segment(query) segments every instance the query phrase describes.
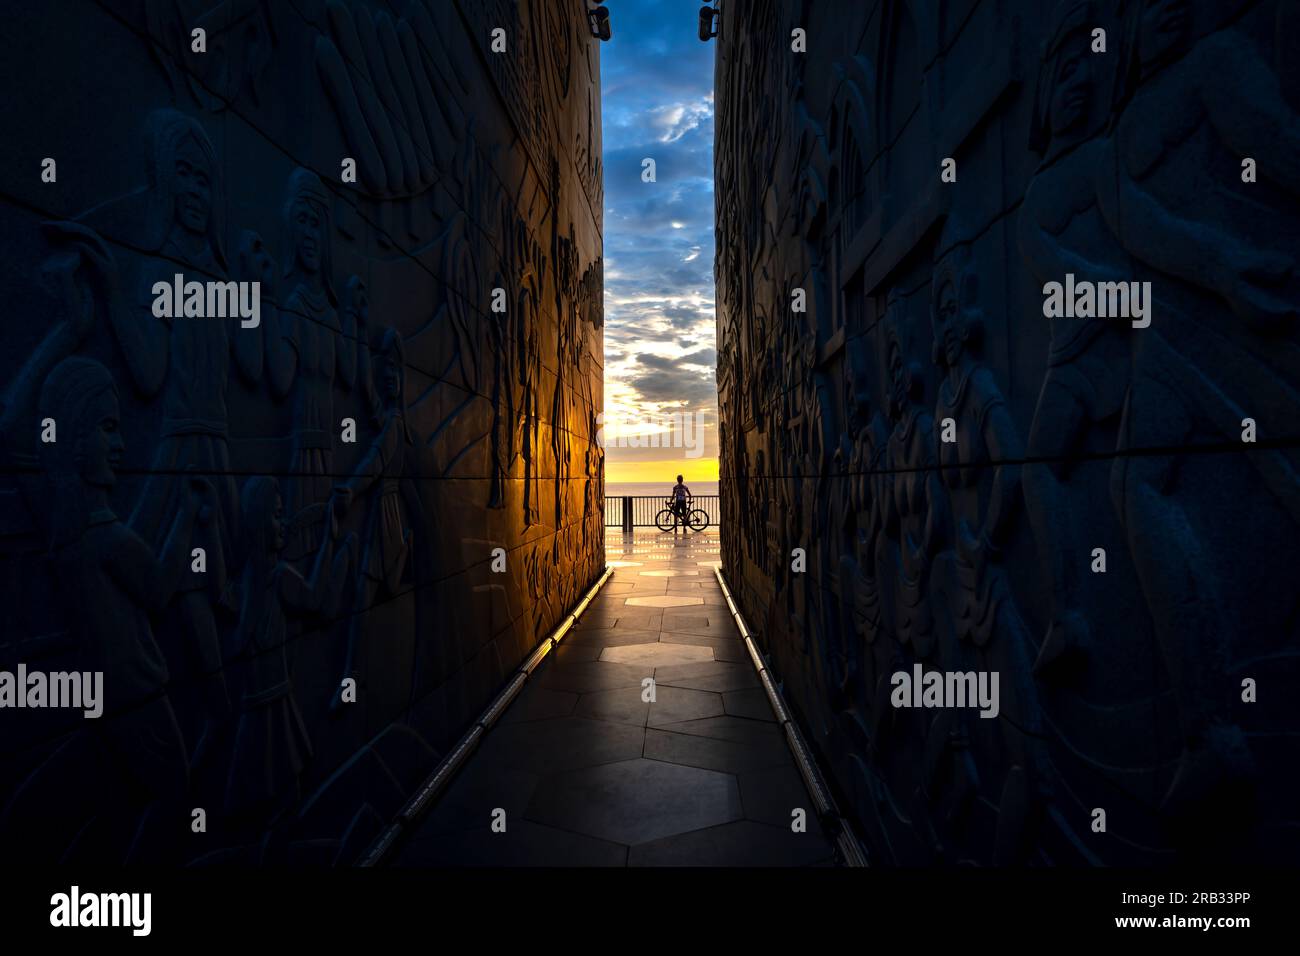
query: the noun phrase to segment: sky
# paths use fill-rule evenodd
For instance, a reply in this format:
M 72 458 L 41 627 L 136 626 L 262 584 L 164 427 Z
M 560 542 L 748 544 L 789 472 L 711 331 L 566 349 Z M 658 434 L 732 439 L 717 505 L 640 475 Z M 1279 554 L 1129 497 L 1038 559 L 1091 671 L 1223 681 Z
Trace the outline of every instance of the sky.
M 605 343 L 605 466 L 607 482 L 673 481 L 680 472 L 688 482 L 717 480 L 717 414 L 715 376 L 713 137 L 713 43 L 698 40 L 698 3 L 692 0 L 612 0 L 608 5 L 613 38 L 601 45 L 605 195 L 604 225 Z M 644 159 L 654 159 L 655 182 L 643 182 Z

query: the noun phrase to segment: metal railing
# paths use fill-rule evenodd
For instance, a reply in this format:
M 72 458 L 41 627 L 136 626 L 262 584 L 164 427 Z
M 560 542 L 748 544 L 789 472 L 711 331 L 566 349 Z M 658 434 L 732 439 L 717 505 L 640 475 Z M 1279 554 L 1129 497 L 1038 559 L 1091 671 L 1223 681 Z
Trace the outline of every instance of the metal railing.
M 657 513 L 668 505 L 668 495 L 651 496 L 613 496 L 604 498 L 604 523 L 606 527 L 620 527 L 627 532 L 637 527 L 654 527 Z M 720 519 L 719 495 L 697 495 L 691 501 L 691 507 L 704 510 L 709 517 L 710 526 L 716 527 Z

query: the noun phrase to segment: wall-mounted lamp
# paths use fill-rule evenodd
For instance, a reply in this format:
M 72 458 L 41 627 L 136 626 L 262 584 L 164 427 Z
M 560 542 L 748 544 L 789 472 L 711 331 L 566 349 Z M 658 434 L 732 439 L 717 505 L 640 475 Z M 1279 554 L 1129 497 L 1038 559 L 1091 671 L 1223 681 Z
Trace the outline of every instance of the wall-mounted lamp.
M 608 9 L 598 5 L 588 8 L 589 31 L 594 38 L 603 41 L 609 40 L 612 34 Z M 590 0 L 596 4 L 601 4 L 605 0 Z
M 719 12 L 715 7 L 703 6 L 699 13 L 699 39 L 705 42 L 718 35 L 718 24 Z

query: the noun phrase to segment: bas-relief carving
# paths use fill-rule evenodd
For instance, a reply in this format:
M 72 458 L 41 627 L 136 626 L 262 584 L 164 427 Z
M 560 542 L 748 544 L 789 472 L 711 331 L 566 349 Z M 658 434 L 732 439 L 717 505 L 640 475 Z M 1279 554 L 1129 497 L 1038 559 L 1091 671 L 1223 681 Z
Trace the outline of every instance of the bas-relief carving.
M 229 453 L 226 399 L 233 367 L 245 381 L 257 381 L 263 373 L 264 351 L 262 331 L 240 329 L 236 319 L 199 322 L 154 317 L 152 287 L 181 271 L 222 281 L 232 278 L 224 249 L 226 197 L 216 154 L 201 124 L 175 110 L 163 109 L 149 115 L 146 187 L 93 209 L 74 222 L 47 223 L 46 232 L 59 241 L 74 238 L 99 242 L 98 233 L 124 243 L 129 251 L 107 252 L 110 263 L 102 289 L 103 307 L 133 385 L 144 400 L 162 400 L 161 429 L 149 467 L 150 473 L 128 523 L 156 548 L 161 544 L 185 493 L 187 471 L 204 474 L 218 492 L 209 532 L 195 544 L 205 549 L 219 568 L 233 566 L 233 549 L 239 536 L 237 494 Z M 212 582 L 220 576 L 189 573 L 168 610 L 176 616 L 184 673 L 201 675 L 205 687 L 202 726 L 195 748 L 195 758 L 229 708 L 215 611 L 222 599 Z
M 1040 285 L 1068 273 L 1094 281 L 1128 281 L 1134 265 L 1107 229 L 1098 199 L 1097 171 L 1104 140 L 1096 134 L 1110 116 L 1106 105 L 1116 82 L 1090 52 L 1092 30 L 1101 22 L 1098 4 L 1082 0 L 1059 6 L 1044 43 L 1029 138 L 1031 148 L 1043 156 L 1043 162 L 1027 188 L 1019 221 L 1019 248 L 1027 267 Z M 1026 502 L 1045 566 L 1053 605 L 1052 620 L 1036 664 L 1040 675 L 1068 669 L 1090 643 L 1088 623 L 1079 606 L 1083 548 L 1076 542 L 1060 485 L 1070 479 L 1071 461 L 1089 424 L 1113 418 L 1121 412 L 1129 384 L 1129 328 L 1102 320 L 1052 319 L 1050 349 L 1027 445 L 1031 457 L 1048 460 L 1025 468 Z M 1106 21 L 1112 33 L 1116 24 Z
M 72 667 L 103 672 L 104 716 L 71 733 L 8 798 L 0 822 L 11 846 L 33 840 L 32 820 L 50 825 L 40 836 L 43 859 L 100 859 L 112 863 L 147 860 L 164 846 L 189 782 L 190 760 L 167 690 L 169 671 L 152 629 L 151 616 L 165 609 L 189 572 L 190 543 L 197 527 L 212 520 L 216 499 L 212 486 L 199 477 L 183 477 L 177 504 L 156 550 L 114 513 L 110 496 L 124 450 L 117 385 L 108 369 L 95 360 L 74 356 L 63 359 L 46 377 L 39 392 L 38 415 L 63 423 L 63 440 L 41 445 L 41 465 L 49 486 L 45 519 L 59 598 L 69 617 L 75 650 Z M 84 774 L 73 806 L 58 792 L 68 787 L 70 774 Z M 59 808 L 61 820 L 47 819 L 45 807 Z
M 1019 460 L 1024 459 L 1023 444 L 1005 397 L 991 369 L 980 360 L 986 326 L 982 309 L 979 275 L 965 246 L 957 246 L 935 266 L 931 307 L 933 361 L 943 373 L 933 419 L 955 423 L 956 441 L 938 443 L 939 479 L 947 495 L 952 547 L 935 563 L 948 574 L 945 584 L 935 588 L 936 603 L 945 606 L 951 635 L 974 646 L 975 655 L 958 653 L 949 645 L 950 669 L 963 669 L 962 662 L 975 658 L 982 670 L 997 671 L 1001 678 L 1000 708 L 1006 779 L 1001 793 L 996 854 L 999 863 L 1019 859 L 1034 793 L 1050 793 L 1053 782 L 1044 741 L 1044 722 L 1030 670 L 1032 642 L 1002 564 L 1022 498 Z
M 1102 205 L 1121 245 L 1151 274 L 1159 273 L 1157 300 L 1166 320 L 1137 337 L 1133 352 L 1133 381 L 1121 440 L 1129 447 L 1164 447 L 1241 437 L 1242 417 L 1251 416 L 1267 435 L 1291 435 L 1300 374 L 1291 332 L 1300 299 L 1300 276 L 1291 250 L 1300 231 L 1297 213 L 1297 113 L 1285 100 L 1267 56 L 1235 25 L 1215 30 L 1226 10 L 1147 2 L 1129 10 L 1124 26 L 1129 46 L 1122 111 L 1107 145 L 1105 170 L 1115 174 Z M 1257 772 L 1246 735 L 1231 715 L 1232 689 L 1220 687 L 1221 676 L 1241 652 L 1287 632 L 1290 610 L 1279 606 L 1275 592 L 1259 591 L 1259 577 L 1274 578 L 1270 565 L 1295 547 L 1276 535 L 1300 519 L 1295 450 L 1250 452 L 1234 476 L 1233 495 L 1259 504 L 1242 516 L 1204 505 L 1225 489 L 1198 461 L 1181 455 L 1123 459 L 1115 465 L 1114 492 L 1176 697 L 1185 745 L 1162 806 L 1172 812 L 1202 805 L 1207 795 L 1246 784 Z M 1240 178 L 1240 156 L 1254 157 L 1281 201 L 1264 207 Z
M 363 5 L 327 4 L 329 33 L 315 40 L 315 63 L 359 170 L 357 185 L 363 194 L 379 199 L 411 198 L 423 193 L 452 166 L 456 142 L 469 119 L 464 105 L 469 96 L 463 61 L 449 52 L 450 25 L 446 5 L 429 6 L 420 2 L 407 4 L 406 15 L 395 19 L 383 8 L 373 14 Z
M 552 117 L 533 143 L 551 163 L 543 174 L 523 151 L 477 65 L 434 44 L 471 49 L 451 5 L 410 4 L 402 19 L 362 5 L 327 5 L 321 24 L 276 17 L 250 2 L 213 10 L 274 48 L 309 51 L 301 74 L 255 57 L 220 74 L 219 95 L 196 105 L 224 112 L 221 150 L 214 149 L 203 121 L 174 108 L 147 114 L 143 186 L 70 219 L 49 218 L 40 272 L 58 308 L 37 347 L 12 369 L 0 412 L 4 456 L 20 470 L 45 469 L 47 480 L 7 479 L 1 497 L 4 555 L 32 586 L 14 592 L 23 629 L 0 643 L 5 661 L 37 649 L 52 663 L 106 670 L 111 715 L 85 726 L 34 713 L 15 775 L 0 780 L 4 832 L 30 835 L 35 858 L 192 860 L 199 854 L 166 834 L 188 825 L 187 806 L 203 804 L 221 837 L 204 845 L 203 860 L 281 860 L 330 858 L 348 863 L 403 795 L 379 796 L 360 776 L 384 770 L 411 787 L 531 644 L 552 628 L 603 566 L 603 457 L 596 442 L 602 317 L 599 223 L 581 192 L 600 180 L 562 166 L 571 150 L 555 130 L 585 126 L 589 142 L 599 143 L 599 118 L 578 108 L 600 101 L 588 40 L 568 12 L 542 12 L 527 32 L 569 30 L 570 44 L 556 48 L 551 36 L 523 38 L 548 64 Z M 333 111 L 341 148 L 370 156 L 355 194 L 332 183 L 337 157 L 303 153 L 293 131 L 253 129 L 244 112 L 291 73 L 304 89 L 274 92 Z M 152 282 L 182 272 L 200 279 L 261 281 L 261 325 L 253 330 L 217 320 L 157 319 L 150 310 Z M 500 543 L 510 552 L 510 580 L 462 607 L 455 597 Z M 298 163 L 273 176 L 243 168 L 242 143 L 270 137 Z M 174 70 L 173 85 L 213 86 L 214 76 L 192 76 L 165 42 L 151 52 Z M 268 210 L 269 239 L 226 218 L 252 206 Z M 36 423 L 47 411 L 60 419 L 57 454 L 38 445 Z M 116 483 L 125 434 L 144 480 Z M 466 648 L 496 642 L 497 673 L 467 662 Z M 95 809 L 68 803 L 98 773 L 89 791 L 121 794 Z M 504 316 L 489 312 L 489 276 L 512 298 Z M 180 2 L 146 10 L 163 36 Z M 341 677 L 357 681 L 358 704 L 341 702 Z M 191 547 L 206 549 L 207 572 L 191 570 Z M 340 440 L 342 418 L 357 421 L 356 444 Z M 427 697 L 456 705 L 418 708 Z M 369 810 L 344 795 L 365 792 Z M 70 550 L 99 559 L 69 562 Z
M 187 87 L 197 103 L 207 110 L 218 112 L 246 96 L 254 105 L 262 100 L 266 83 L 265 76 L 275 55 L 276 44 L 282 29 L 278 25 L 280 15 L 273 0 L 145 0 L 143 8 L 144 28 L 158 47 L 153 56 L 166 75 L 173 93 Z M 205 30 L 205 52 L 188 63 L 186 69 L 179 68 L 176 60 L 192 52 L 192 31 L 197 28 Z
M 525 528 L 535 522 L 539 515 L 539 484 L 536 472 L 538 461 L 540 350 L 538 330 L 549 261 L 539 242 L 514 208 L 503 205 L 501 232 L 504 244 L 503 263 L 508 272 L 500 277 L 507 293 L 506 311 L 495 316 L 491 326 L 494 349 L 494 375 L 493 476 L 489 507 L 504 508 L 509 500 L 508 490 L 513 480 L 522 478 L 522 517 Z
M 424 522 L 418 493 L 409 483 L 419 475 L 419 461 L 406 420 L 405 379 L 405 349 L 399 332 L 390 328 L 385 330 L 377 351 L 382 373 L 377 377 L 382 406 L 375 412 L 375 435 L 352 475 L 333 490 L 343 507 L 367 497 L 361 543 L 360 571 L 356 579 L 352 607 L 359 610 L 370 606 L 380 597 L 392 598 L 398 594 L 413 553 L 412 540 Z M 366 685 L 362 665 L 363 617 L 353 616 L 348 627 L 347 660 L 339 686 L 350 677 L 360 689 Z M 428 578 L 431 569 L 423 568 L 410 575 L 417 581 Z M 338 694 L 332 702 L 336 711 L 342 706 Z
M 1009 109 L 963 118 L 952 111 L 995 100 L 974 87 L 1005 82 L 983 70 L 989 41 L 974 17 L 919 62 L 921 71 L 942 70 L 944 94 L 902 111 L 892 72 L 873 70 L 867 50 L 892 63 L 941 37 L 927 4 L 902 5 L 860 37 L 839 33 L 811 57 L 858 65 L 829 90 L 806 86 L 799 71 L 770 70 L 752 50 L 766 41 L 731 14 L 720 31 L 717 128 L 719 372 L 722 486 L 735 498 L 724 527 L 723 566 L 800 713 L 854 804 L 868 842 L 884 862 L 1150 862 L 1208 853 L 1276 859 L 1295 814 L 1276 808 L 1294 768 L 1276 742 L 1279 715 L 1239 703 L 1241 677 L 1261 677 L 1261 654 L 1278 663 L 1274 679 L 1288 686 L 1296 604 L 1281 576 L 1295 547 L 1300 490 L 1282 409 L 1294 408 L 1299 377 L 1289 329 L 1300 289 L 1290 248 L 1300 226 L 1294 191 L 1295 80 L 1286 65 L 1285 3 L 1111 3 L 1067 0 L 1019 25 L 1041 50 L 1037 82 L 1015 89 Z M 887 169 L 931 167 L 908 128 L 919 119 L 922 129 L 1010 128 L 990 135 L 1030 144 L 1025 160 L 1000 157 L 1025 194 L 1001 223 L 968 219 L 989 212 L 953 185 L 937 207 L 895 178 L 880 184 L 894 230 L 863 262 L 874 289 L 843 273 L 843 256 L 873 209 L 847 210 Z M 994 669 L 1001 675 L 1003 717 L 897 710 L 889 706 L 889 674 L 917 660 L 939 670 Z M 1070 272 L 1097 280 L 1153 280 L 1156 319 L 1148 330 L 1112 320 L 1043 320 L 1039 289 Z M 745 131 L 764 96 L 774 105 L 764 124 L 786 131 L 775 166 L 754 165 Z M 791 275 L 788 285 L 829 285 L 808 316 L 790 314 L 788 288 L 767 285 L 762 274 Z M 1123 805 L 1119 837 L 1091 836 L 1078 806 Z M 1231 451 L 1249 414 L 1282 446 Z M 1184 830 L 1184 822 L 1225 806 L 1230 823 L 1220 835 Z M 1095 25 L 1122 44 L 1122 56 L 1094 57 L 1087 49 Z M 970 178 L 989 139 L 966 135 L 958 163 Z M 1125 451 L 1201 444 L 1228 445 L 1227 452 L 1126 455 Z M 1279 180 L 1242 183 L 1241 158 L 1250 155 Z M 1091 550 L 1100 540 L 1110 548 L 1107 576 L 1090 572 Z M 790 572 L 790 548 L 811 543 L 806 574 Z M 755 170 L 771 168 L 798 189 L 770 191 Z M 1232 812 L 1252 796 L 1270 810 L 1256 819 Z M 1146 654 L 1162 673 L 1119 672 Z M 1044 343 L 1037 362 L 1008 337 Z M 942 441 L 943 420 L 953 419 L 956 442 Z
M 350 534 L 335 554 L 333 545 L 338 532 L 333 513 L 308 574 L 280 556 L 287 545 L 288 517 L 277 479 L 261 475 L 245 483 L 240 506 L 247 525 L 248 550 L 238 585 L 239 619 L 233 651 L 243 659 L 237 721 L 225 791 L 225 812 L 233 817 L 251 814 L 256 821 L 271 823 L 298 804 L 302 776 L 312 756 L 311 740 L 296 699 L 288 664 L 288 616 L 312 614 L 325 619 L 334 614 L 346 587 L 355 537 Z

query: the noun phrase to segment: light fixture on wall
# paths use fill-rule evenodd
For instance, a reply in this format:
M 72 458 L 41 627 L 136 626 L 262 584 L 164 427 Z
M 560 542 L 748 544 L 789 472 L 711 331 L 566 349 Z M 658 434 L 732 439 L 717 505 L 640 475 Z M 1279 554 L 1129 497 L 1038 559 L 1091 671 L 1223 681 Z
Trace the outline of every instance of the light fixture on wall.
M 703 6 L 699 13 L 699 39 L 705 42 L 718 35 L 718 23 L 719 13 L 718 9 L 708 6 Z
M 590 33 L 595 38 L 602 41 L 608 41 L 612 36 L 608 9 L 600 5 L 605 0 L 589 0 L 596 5 L 588 7 L 587 13 Z

